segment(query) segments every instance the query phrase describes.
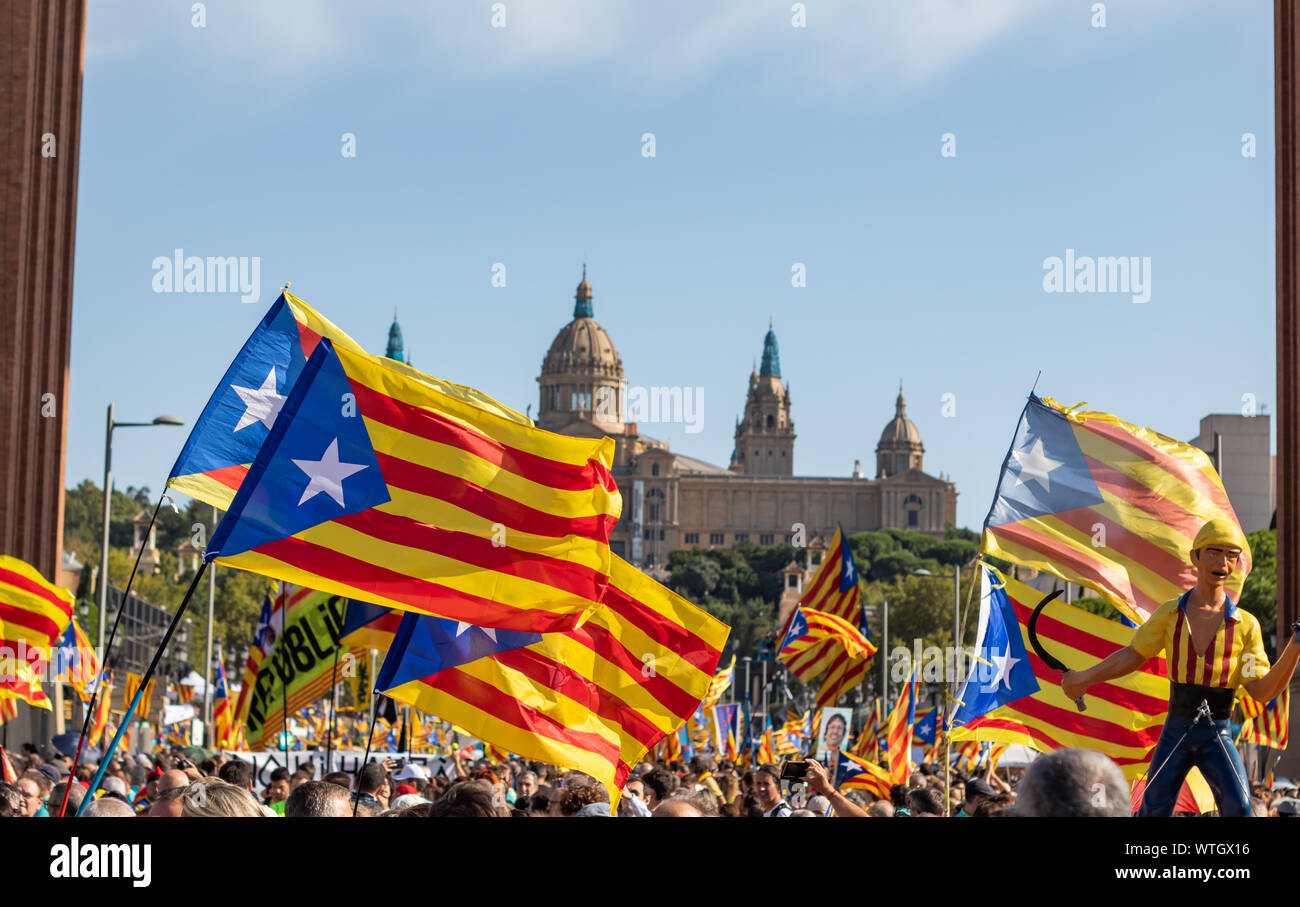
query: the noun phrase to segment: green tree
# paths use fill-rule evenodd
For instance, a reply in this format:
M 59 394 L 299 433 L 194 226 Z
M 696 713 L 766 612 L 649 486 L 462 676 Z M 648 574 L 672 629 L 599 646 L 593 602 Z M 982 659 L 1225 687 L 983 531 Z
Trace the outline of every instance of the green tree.
M 1277 597 L 1276 584 L 1276 530 L 1264 529 L 1248 534 L 1247 538 L 1251 554 L 1252 568 L 1242 592 L 1240 606 L 1259 620 L 1266 649 L 1271 659 L 1276 659 L 1276 628 L 1277 620 L 1276 601 Z

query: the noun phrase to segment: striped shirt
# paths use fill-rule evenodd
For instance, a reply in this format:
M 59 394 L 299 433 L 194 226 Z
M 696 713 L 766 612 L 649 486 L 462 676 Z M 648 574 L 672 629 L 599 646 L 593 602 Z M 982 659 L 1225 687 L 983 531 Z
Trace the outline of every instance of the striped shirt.
M 1261 628 L 1257 618 L 1236 606 L 1230 597 L 1226 599 L 1225 618 L 1207 649 L 1199 652 L 1191 636 L 1190 622 L 1186 612 L 1190 589 L 1177 599 L 1171 599 L 1160 606 L 1133 636 L 1131 647 L 1147 659 L 1165 651 L 1168 680 L 1172 682 L 1236 688 L 1267 673 L 1270 663 L 1263 645 Z

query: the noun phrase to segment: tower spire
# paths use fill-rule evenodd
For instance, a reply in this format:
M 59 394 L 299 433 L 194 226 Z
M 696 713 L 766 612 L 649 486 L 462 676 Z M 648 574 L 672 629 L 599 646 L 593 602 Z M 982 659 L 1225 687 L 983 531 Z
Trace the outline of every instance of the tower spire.
M 591 288 L 587 280 L 585 261 L 583 267 L 582 279 L 575 294 L 575 305 L 573 318 L 577 319 L 583 317 L 590 318 L 594 317 L 593 296 Z

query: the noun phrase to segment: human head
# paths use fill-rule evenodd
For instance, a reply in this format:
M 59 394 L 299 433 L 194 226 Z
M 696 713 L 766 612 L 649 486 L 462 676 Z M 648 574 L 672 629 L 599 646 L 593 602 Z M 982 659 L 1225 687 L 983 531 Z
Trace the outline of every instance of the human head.
M 1116 816 L 1129 816 L 1131 811 L 1129 787 L 1121 771 L 1112 760 L 1098 752 L 1076 748 L 1051 751 L 1037 758 L 1029 767 L 1016 789 L 1016 815 L 1036 817 Z
M 755 772 L 754 783 L 754 795 L 758 806 L 765 812 L 771 809 L 782 801 L 779 784 L 779 774 L 776 767 L 768 765 L 761 768 Z
M 493 803 L 494 790 L 489 783 L 481 781 L 465 781 L 451 786 L 429 809 L 429 817 L 499 817 L 503 814 Z
M 171 788 L 162 792 L 151 804 L 147 813 L 148 817 L 181 817 L 183 813 L 183 806 L 182 799 L 188 787 Z
M 691 758 L 690 763 L 690 771 L 697 776 L 706 773 L 712 773 L 714 769 L 713 761 L 710 757 L 703 755 L 696 755 Z
M 348 817 L 352 815 L 351 800 L 349 791 L 335 784 L 323 781 L 304 780 L 290 794 L 285 805 L 285 817 Z
M 710 790 L 691 790 L 680 788 L 668 799 L 684 801 L 691 804 L 705 817 L 716 817 L 719 813 L 719 804 L 716 796 Z
M 828 749 L 839 749 L 847 732 L 847 725 L 843 715 L 834 712 L 826 721 L 825 744 Z
M 253 768 L 251 764 L 238 759 L 231 759 L 220 766 L 217 773 L 218 778 L 237 787 L 251 792 L 253 783 Z
M 300 770 L 293 772 L 289 779 L 290 793 L 295 790 L 304 783 L 311 780 L 311 774 Z
M 249 793 L 216 778 L 206 778 L 191 783 L 182 796 L 182 816 L 187 817 L 263 817 L 265 813 Z M 287 787 L 287 777 L 283 779 Z
M 936 816 L 942 816 L 946 815 L 943 799 L 937 790 L 928 787 L 911 790 L 908 795 L 908 803 L 913 816 L 927 815 Z
M 65 816 L 70 817 L 74 816 L 86 794 L 86 788 L 74 781 L 57 783 L 51 790 L 48 810 L 52 816 L 58 816 L 66 791 L 67 795 L 67 805 Z M 70 791 L 67 789 L 71 785 Z
M 158 791 L 160 794 L 170 789 L 177 787 L 188 787 L 192 780 L 185 771 L 174 769 L 164 773 L 158 784 Z
M 15 785 L 22 799 L 18 815 L 25 817 L 32 817 L 40 810 L 49 789 L 47 780 L 39 772 L 27 771 L 17 780 Z
M 705 817 L 705 813 L 696 805 L 688 799 L 682 798 L 669 798 L 656 807 L 651 813 L 651 817 Z
M 322 781 L 326 783 L 330 783 L 341 787 L 351 792 L 352 786 L 352 775 L 344 772 L 330 772 L 323 777 Z
M 272 772 L 269 783 L 265 791 L 265 800 L 269 803 L 279 802 L 287 799 L 290 792 L 289 772 L 283 768 L 277 768 Z
M 879 800 L 868 806 L 866 811 L 868 817 L 893 817 L 895 812 L 893 805 L 889 801 Z
M 108 817 L 113 818 L 132 817 L 136 815 L 130 805 L 122 800 L 112 796 L 106 796 L 97 799 L 88 804 L 82 815 L 84 817 Z
M 678 786 L 678 780 L 673 773 L 663 768 L 656 768 L 642 776 L 646 805 L 653 810 L 660 803 L 667 799 Z
M 538 788 L 537 777 L 535 773 L 531 771 L 526 771 L 518 776 L 515 786 L 516 792 L 519 797 L 527 796 L 531 796 L 536 793 Z
M 965 811 L 968 815 L 972 815 L 983 799 L 996 796 L 998 792 L 992 785 L 980 778 L 974 778 L 965 787 Z
M 127 788 L 121 778 L 115 775 L 108 775 L 101 780 L 100 787 L 103 791 L 118 794 L 125 798 L 127 794 Z
M 628 781 L 624 787 L 625 794 L 635 797 L 640 800 L 645 801 L 645 787 L 643 781 L 639 778 L 633 778 Z
M 4 782 L 0 782 L 0 817 L 15 817 L 21 815 L 23 796 L 14 785 Z
M 387 772 L 381 764 L 376 762 L 370 762 L 363 767 L 360 773 L 357 788 L 361 793 L 370 794 L 380 798 L 381 793 L 386 795 L 388 785 Z

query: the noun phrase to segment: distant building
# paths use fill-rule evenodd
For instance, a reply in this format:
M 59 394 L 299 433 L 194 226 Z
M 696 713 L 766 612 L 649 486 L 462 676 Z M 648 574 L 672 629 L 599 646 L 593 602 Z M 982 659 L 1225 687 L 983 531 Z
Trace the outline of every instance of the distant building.
M 1240 523 L 1246 532 L 1269 528 L 1276 505 L 1276 458 L 1270 452 L 1271 417 L 1265 412 L 1252 416 L 1233 414 L 1211 414 L 1201 418 L 1199 435 L 1189 442 L 1215 457 L 1215 435 L 1219 435 L 1220 445 L 1216 466 Z
M 720 547 L 747 540 L 763 546 L 791 541 L 797 526 L 804 526 L 808 542 L 821 533 L 829 537 L 838 523 L 848 533 L 894 527 L 941 535 L 945 522 L 955 522 L 957 492 L 953 481 L 924 473 L 924 449 L 918 427 L 908 418 L 901 385 L 894 418 L 885 426 L 876 449 L 876 478 L 865 479 L 858 459 L 851 474 L 840 477 L 801 477 L 794 474 L 794 432 L 789 385 L 782 380 L 777 338 L 770 325 L 763 342 L 761 365 L 749 375 L 743 413 L 735 427 L 735 446 L 727 468 L 674 452 L 663 442 L 641 432 L 635 419 L 646 417 L 631 401 L 621 359 L 607 331 L 594 320 L 594 296 L 585 269 L 576 293 L 572 320 L 559 330 L 544 358 L 539 378 L 540 402 L 538 426 L 576 437 L 612 437 L 616 443 L 613 474 L 623 496 L 623 513 L 610 539 L 614 552 L 645 568 L 662 566 L 670 550 L 686 547 Z M 686 388 L 651 388 L 648 397 L 679 409 L 658 421 L 679 421 Z M 709 355 L 736 355 L 715 341 Z
M 394 319 L 390 327 L 385 355 L 388 358 L 410 365 L 410 361 L 404 347 L 404 341 L 402 331 L 397 320 L 397 313 L 395 309 Z

